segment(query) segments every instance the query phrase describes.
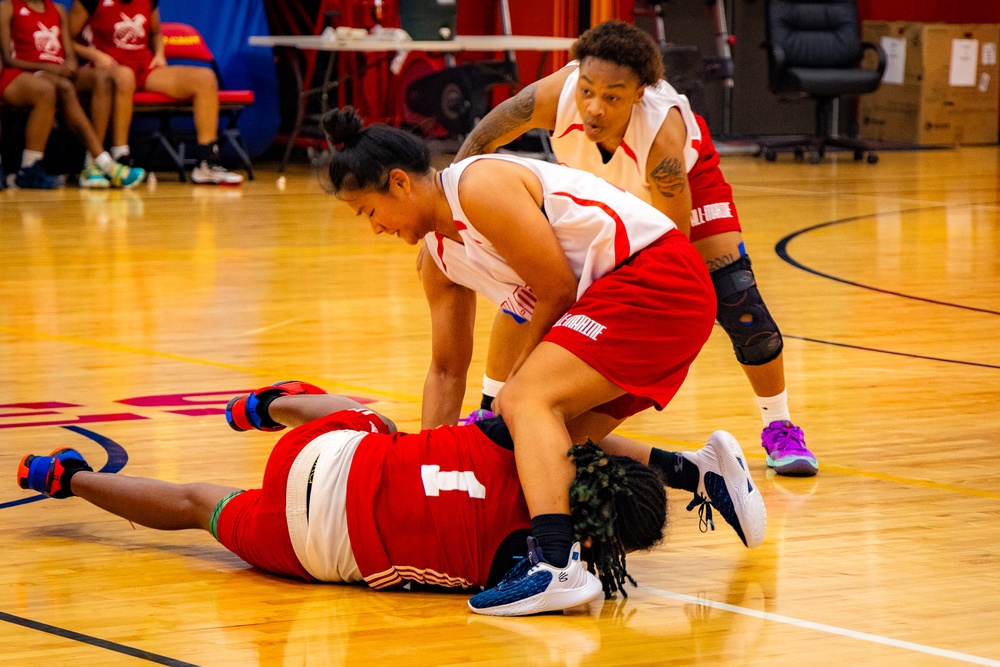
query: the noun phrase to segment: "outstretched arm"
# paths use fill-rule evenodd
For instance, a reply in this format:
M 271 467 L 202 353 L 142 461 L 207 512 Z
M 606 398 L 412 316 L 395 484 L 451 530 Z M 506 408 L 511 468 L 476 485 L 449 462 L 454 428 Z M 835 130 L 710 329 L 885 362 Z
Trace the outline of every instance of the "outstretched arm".
M 486 115 L 470 133 L 456 155 L 454 162 L 477 155 L 491 153 L 530 130 L 536 128 L 551 130 L 555 127 L 559 96 L 563 85 L 572 70 L 568 68 L 563 68 L 555 73 L 528 86 L 512 97 L 504 101 Z
M 295 395 L 281 396 L 271 401 L 267 408 L 268 416 L 280 424 L 290 427 L 295 427 L 331 414 L 345 410 L 365 410 L 373 413 L 385 423 L 391 433 L 395 433 L 397 429 L 393 421 L 386 417 L 349 397 L 335 394 L 301 394 Z

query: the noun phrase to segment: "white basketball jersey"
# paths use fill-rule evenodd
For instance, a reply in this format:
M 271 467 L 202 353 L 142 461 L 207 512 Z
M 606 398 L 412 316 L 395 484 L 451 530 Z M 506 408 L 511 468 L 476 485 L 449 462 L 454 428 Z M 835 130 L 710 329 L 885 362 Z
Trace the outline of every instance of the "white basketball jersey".
M 519 319 L 530 320 L 536 298 L 528 286 L 496 250 L 491 242 L 472 226 L 460 205 L 459 183 L 463 171 L 476 160 L 503 160 L 525 166 L 540 180 L 543 194 L 543 210 L 578 280 L 577 297 L 581 296 L 594 281 L 611 271 L 635 253 L 676 228 L 675 224 L 658 210 L 592 174 L 537 160 L 505 155 L 472 156 L 441 171 L 443 188 L 463 243 L 459 243 L 436 233 L 425 235 L 425 242 L 434 261 L 450 280 L 476 291 Z
M 646 87 L 642 100 L 633 107 L 629 123 L 621 143 L 606 164 L 597 144 L 586 137 L 582 118 L 576 106 L 575 98 L 579 75 L 576 61 L 566 65 L 574 70 L 567 78 L 559 98 L 555 128 L 551 137 L 551 145 L 559 163 L 595 174 L 637 196 L 647 203 L 651 201 L 649 183 L 647 179 L 647 159 L 654 140 L 670 110 L 675 107 L 680 110 L 687 132 L 684 153 L 686 171 L 690 171 L 697 161 L 701 138 L 701 132 L 687 98 L 679 93 L 663 79 L 654 85 Z

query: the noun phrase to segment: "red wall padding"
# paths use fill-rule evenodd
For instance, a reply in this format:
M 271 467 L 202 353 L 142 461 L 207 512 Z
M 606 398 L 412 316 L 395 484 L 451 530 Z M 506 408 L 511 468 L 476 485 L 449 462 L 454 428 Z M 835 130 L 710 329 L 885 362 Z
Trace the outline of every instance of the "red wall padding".
M 965 23 L 1000 23 L 1000 2 L 989 0 L 966 1 L 946 0 L 858 0 L 859 15 L 863 19 L 912 21 L 916 22 Z

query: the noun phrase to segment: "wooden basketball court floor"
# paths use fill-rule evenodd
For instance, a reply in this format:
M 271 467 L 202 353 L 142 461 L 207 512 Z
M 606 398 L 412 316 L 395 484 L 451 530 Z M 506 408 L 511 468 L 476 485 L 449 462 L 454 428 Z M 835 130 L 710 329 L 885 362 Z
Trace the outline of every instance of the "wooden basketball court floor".
M 1000 664 L 1000 176 L 998 147 L 885 154 L 875 166 L 840 158 L 818 165 L 725 157 L 761 289 L 784 334 L 790 406 L 822 468 L 815 479 L 776 478 L 765 469 L 753 396 L 718 326 L 677 398 L 664 412 L 637 415 L 621 431 L 667 449 L 697 449 L 714 429 L 728 429 L 742 442 L 768 507 L 768 535 L 760 549 L 746 550 L 725 523 L 702 535 L 685 493 L 671 492 L 668 538 L 659 548 L 628 560 L 639 586 L 624 600 L 601 601 L 569 614 L 495 620 L 468 613 L 465 593 L 374 592 L 361 587 L 299 584 L 254 571 L 198 530 L 170 534 L 132 526 L 81 501 L 41 499 L 16 487 L 15 468 L 22 455 L 76 446 L 97 466 L 178 482 L 209 481 L 240 487 L 258 486 L 274 434 L 233 432 L 220 415 L 230 395 L 292 377 L 366 399 L 405 429 L 418 428 L 422 382 L 429 356 L 429 318 L 414 269 L 415 249 L 389 237 L 376 237 L 303 168 L 279 190 L 273 170 L 238 189 L 199 188 L 167 182 L 132 192 L 2 192 L 0 196 L 0 661 L 4 665 L 459 665 L 889 665 Z M 466 405 L 475 408 L 492 308 L 483 302 Z

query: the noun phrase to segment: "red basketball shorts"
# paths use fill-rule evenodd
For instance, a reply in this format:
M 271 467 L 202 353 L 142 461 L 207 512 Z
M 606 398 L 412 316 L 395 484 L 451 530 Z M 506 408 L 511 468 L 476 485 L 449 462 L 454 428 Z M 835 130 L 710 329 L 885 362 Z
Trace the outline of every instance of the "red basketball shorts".
M 702 134 L 702 139 L 696 164 L 688 173 L 688 180 L 692 198 L 691 230 L 690 241 L 696 241 L 724 232 L 741 231 L 738 215 L 733 199 L 731 186 L 727 183 L 719 166 L 720 160 L 703 117 L 695 115 Z
M 621 420 L 654 405 L 659 410 L 666 406 L 680 387 L 691 365 L 712 331 L 717 308 L 714 289 L 703 260 L 681 232 L 675 230 L 634 255 L 620 267 L 596 281 L 550 330 L 543 340 L 558 344 L 585 362 L 626 392 L 624 396 L 594 409 Z
M 20 75 L 28 72 L 23 70 L 9 67 L 6 67 L 0 70 L 0 102 L 2 102 L 5 89 Z
M 221 544 L 248 563 L 263 570 L 310 581 L 314 580 L 298 560 L 291 543 L 286 516 L 286 491 L 289 472 L 296 458 L 305 446 L 322 434 L 338 430 L 358 430 L 372 433 L 372 424 L 383 433 L 389 432 L 381 420 L 363 412 L 344 410 L 307 423 L 293 429 L 283 436 L 273 448 L 265 470 L 262 489 L 243 491 L 224 501 L 225 505 L 220 509 L 215 535 Z

